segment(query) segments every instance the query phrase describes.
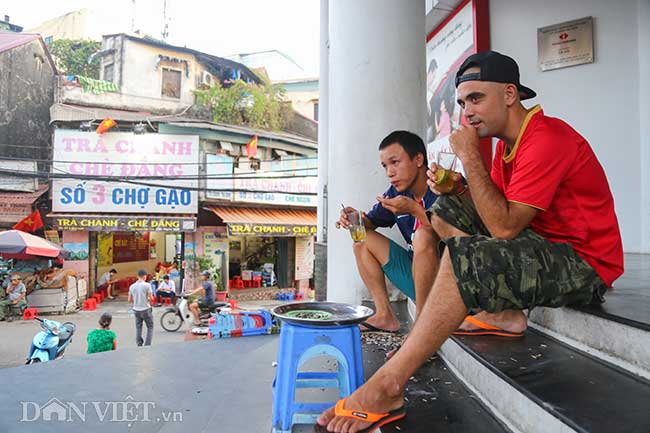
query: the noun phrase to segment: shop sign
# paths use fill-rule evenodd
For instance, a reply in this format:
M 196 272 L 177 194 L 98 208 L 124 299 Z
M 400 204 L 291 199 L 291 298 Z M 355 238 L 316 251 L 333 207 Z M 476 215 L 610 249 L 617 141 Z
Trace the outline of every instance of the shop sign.
M 103 233 L 98 233 L 97 240 L 97 262 L 98 266 L 109 266 L 113 264 L 113 239 L 114 233 L 110 232 Z
M 208 232 L 203 232 L 203 249 L 204 251 L 203 256 L 212 260 L 212 264 L 211 268 L 214 268 L 220 270 L 227 264 L 228 260 L 229 241 L 228 241 L 227 237 L 221 237 L 220 234 Z
M 150 244 L 149 233 L 117 233 L 113 234 L 112 263 L 124 263 L 144 261 L 149 260 Z
M 233 157 L 228 155 L 220 154 L 206 154 L 206 170 L 207 174 L 206 187 L 206 198 L 226 200 L 231 201 L 233 198 Z
M 8 191 L 35 192 L 38 188 L 38 178 L 34 175 L 30 175 L 36 173 L 37 169 L 37 165 L 35 161 L 0 160 L 0 167 L 5 170 L 19 172 L 21 174 L 14 176 L 4 174 L 0 176 L 0 190 Z
M 289 206 L 317 206 L 317 160 L 314 156 L 296 157 L 274 161 L 263 161 L 257 171 L 250 167 L 251 161 L 240 159 L 238 168 L 233 168 L 232 157 L 225 155 L 206 155 L 207 171 L 208 176 L 206 196 L 210 198 L 249 203 L 278 204 Z
M 273 224 L 239 223 L 228 223 L 228 234 L 232 236 L 258 236 L 281 237 L 289 237 L 312 236 L 316 235 L 317 230 L 315 225 L 295 225 Z
M 52 184 L 52 211 L 61 213 L 84 212 L 178 214 L 197 214 L 198 204 L 199 144 L 198 136 L 157 134 L 107 133 L 100 136 L 94 132 L 84 132 L 73 130 L 55 130 L 53 149 L 52 173 L 55 177 Z
M 314 262 L 315 258 L 314 251 L 314 237 L 305 237 L 301 238 L 297 238 L 295 245 L 295 280 L 307 280 L 313 278 Z
M 180 232 L 191 232 L 196 230 L 196 218 L 154 217 L 120 217 L 98 216 L 56 216 L 53 218 L 55 227 L 59 230 L 63 230 L 74 231 L 78 230 L 93 231 L 157 231 Z
M 9 223 L 16 223 L 24 218 L 28 216 L 32 213 L 32 204 L 17 203 L 13 203 L 9 201 L 0 201 L 0 222 Z
M 57 230 L 44 230 L 44 233 L 45 239 L 53 243 L 58 245 L 60 244 L 60 240 L 59 235 Z
M 594 59 L 593 32 L 593 17 L 586 17 L 575 20 L 552 25 L 538 29 L 537 34 L 538 38 L 538 63 L 540 71 L 546 71 L 583 64 L 593 63 Z

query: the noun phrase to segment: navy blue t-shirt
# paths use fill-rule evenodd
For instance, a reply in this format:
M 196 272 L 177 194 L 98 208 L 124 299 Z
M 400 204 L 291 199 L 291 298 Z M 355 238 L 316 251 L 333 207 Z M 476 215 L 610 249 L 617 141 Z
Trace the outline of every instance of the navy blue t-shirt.
M 204 298 L 207 302 L 212 303 L 216 302 L 215 301 L 214 286 L 212 281 L 208 280 L 203 282 L 202 286 L 205 292 Z
M 377 227 L 392 227 L 396 222 L 401 233 L 408 245 L 408 252 L 412 257 L 412 238 L 415 231 L 416 218 L 410 214 L 399 214 L 397 215 L 383 207 L 381 203 L 377 202 L 367 214 L 368 219 Z M 386 198 L 393 198 L 402 195 L 413 199 L 413 194 L 409 191 L 400 193 L 392 186 L 382 195 Z M 427 210 L 433 205 L 437 197 L 428 187 L 423 198 L 424 204 L 424 209 Z

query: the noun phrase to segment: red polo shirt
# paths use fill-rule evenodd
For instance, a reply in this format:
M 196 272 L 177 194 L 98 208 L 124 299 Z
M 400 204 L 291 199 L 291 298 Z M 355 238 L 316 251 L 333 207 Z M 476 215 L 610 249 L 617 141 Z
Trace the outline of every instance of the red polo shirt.
M 533 230 L 550 241 L 569 243 L 577 254 L 590 264 L 609 287 L 623 272 L 623 249 L 613 199 L 604 171 L 587 141 L 562 120 L 545 116 L 538 104 L 528 112 L 515 144 L 509 154 L 505 154 L 505 145 L 503 141 L 498 142 L 491 174 L 492 180 L 503 193 L 508 201 L 524 204 L 540 210 L 530 223 Z

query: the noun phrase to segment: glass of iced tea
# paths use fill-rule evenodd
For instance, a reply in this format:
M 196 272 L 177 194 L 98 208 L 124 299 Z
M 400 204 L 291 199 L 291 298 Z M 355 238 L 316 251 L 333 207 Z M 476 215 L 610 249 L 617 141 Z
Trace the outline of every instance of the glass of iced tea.
M 443 193 L 451 193 L 454 189 L 455 183 L 453 175 L 457 159 L 456 154 L 449 152 L 437 152 L 436 161 L 438 168 L 435 172 L 436 179 L 435 181 L 437 190 Z
M 362 217 L 361 211 L 355 210 L 350 211 L 346 213 L 349 223 L 349 230 L 352 238 L 354 242 L 361 242 L 365 241 L 366 237 L 366 232 Z

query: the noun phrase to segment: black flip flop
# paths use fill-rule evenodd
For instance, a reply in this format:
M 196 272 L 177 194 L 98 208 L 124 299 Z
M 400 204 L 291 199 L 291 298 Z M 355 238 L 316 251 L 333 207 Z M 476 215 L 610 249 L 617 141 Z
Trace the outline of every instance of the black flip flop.
M 380 328 L 374 326 L 366 322 L 363 322 L 359 324 L 367 329 L 361 329 L 362 334 L 363 333 L 368 332 L 387 333 L 391 334 L 395 334 L 399 333 L 399 330 L 387 330 Z

